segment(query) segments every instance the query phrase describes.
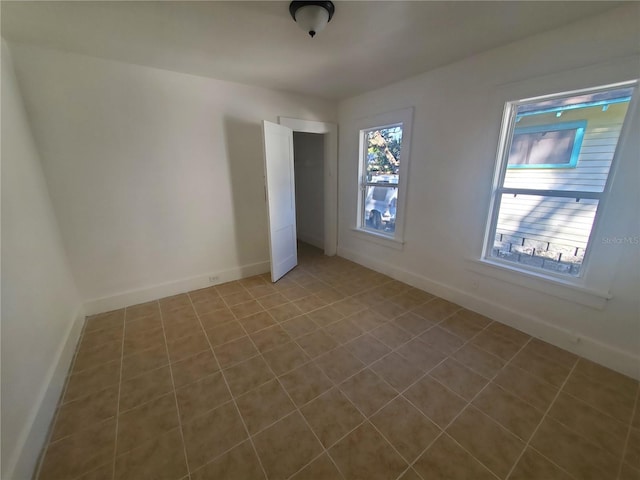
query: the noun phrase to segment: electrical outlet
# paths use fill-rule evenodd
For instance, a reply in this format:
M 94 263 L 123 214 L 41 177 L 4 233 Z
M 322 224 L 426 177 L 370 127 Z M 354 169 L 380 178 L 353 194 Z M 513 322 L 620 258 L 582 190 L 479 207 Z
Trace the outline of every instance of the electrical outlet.
M 209 282 L 213 284 L 217 283 L 219 280 L 219 276 L 209 276 Z

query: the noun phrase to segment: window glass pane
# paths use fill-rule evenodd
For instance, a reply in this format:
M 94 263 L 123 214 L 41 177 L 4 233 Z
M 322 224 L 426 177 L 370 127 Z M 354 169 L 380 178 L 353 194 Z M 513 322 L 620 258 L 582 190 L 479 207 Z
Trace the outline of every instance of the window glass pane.
M 362 224 L 368 229 L 386 233 L 395 233 L 398 188 L 385 186 L 367 186 L 365 190 L 365 195 Z
M 513 137 L 510 141 L 508 163 L 503 187 L 551 190 L 571 190 L 597 192 L 603 191 L 628 107 L 632 90 L 627 88 L 606 91 L 524 104 L 516 107 Z
M 402 138 L 402 125 L 369 130 L 365 132 L 365 136 L 366 156 L 365 160 L 367 183 L 388 183 L 397 184 L 400 165 L 400 157 Z
M 579 274 L 599 201 L 592 199 L 580 199 L 545 196 L 502 194 L 501 201 L 492 251 L 492 255 L 512 262 L 576 276 Z

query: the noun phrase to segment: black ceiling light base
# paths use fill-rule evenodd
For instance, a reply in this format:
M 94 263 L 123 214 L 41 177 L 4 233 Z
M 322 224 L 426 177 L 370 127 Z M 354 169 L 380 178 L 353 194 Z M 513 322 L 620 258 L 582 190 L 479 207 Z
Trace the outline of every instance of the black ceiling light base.
M 316 35 L 316 33 L 324 28 L 334 15 L 335 9 L 333 2 L 329 1 L 292 1 L 289 6 L 289 11 L 293 19 L 298 23 L 298 19 L 296 17 L 297 12 L 302 8 L 312 6 L 319 7 L 325 10 L 328 14 L 328 19 L 315 27 L 307 25 L 301 26 L 312 38 Z

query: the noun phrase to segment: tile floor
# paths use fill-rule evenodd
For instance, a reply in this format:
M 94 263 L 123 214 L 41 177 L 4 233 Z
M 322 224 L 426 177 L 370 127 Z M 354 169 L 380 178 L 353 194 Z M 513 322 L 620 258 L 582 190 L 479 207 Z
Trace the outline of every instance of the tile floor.
M 325 257 L 317 250 L 301 244 L 299 266 L 274 285 L 265 274 L 88 318 L 39 470 L 40 480 L 183 479 L 387 479 L 640 480 L 640 419 L 637 382 L 446 301 L 345 260 Z

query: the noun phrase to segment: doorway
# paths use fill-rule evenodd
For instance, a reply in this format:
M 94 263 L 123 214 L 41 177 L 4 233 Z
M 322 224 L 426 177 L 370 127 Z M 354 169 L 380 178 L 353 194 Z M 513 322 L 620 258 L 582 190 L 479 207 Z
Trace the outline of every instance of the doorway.
M 297 132 L 293 131 L 294 163 L 295 180 L 296 232 L 298 240 L 316 247 L 324 251 L 324 169 L 324 134 Z
M 300 181 L 304 186 L 313 185 L 313 192 L 303 192 L 296 186 L 296 204 L 299 195 L 303 196 L 300 201 L 304 211 L 302 215 L 297 214 L 297 221 L 301 222 L 297 229 L 300 240 L 322 249 L 325 255 L 332 256 L 337 254 L 338 230 L 338 198 L 337 171 L 338 163 L 337 159 L 338 139 L 337 125 L 330 123 L 297 119 L 286 117 L 279 117 L 279 124 L 292 129 L 294 136 L 294 154 L 295 176 L 296 185 Z M 316 153 L 306 154 L 308 148 L 316 148 Z M 323 207 L 317 206 L 319 201 Z

